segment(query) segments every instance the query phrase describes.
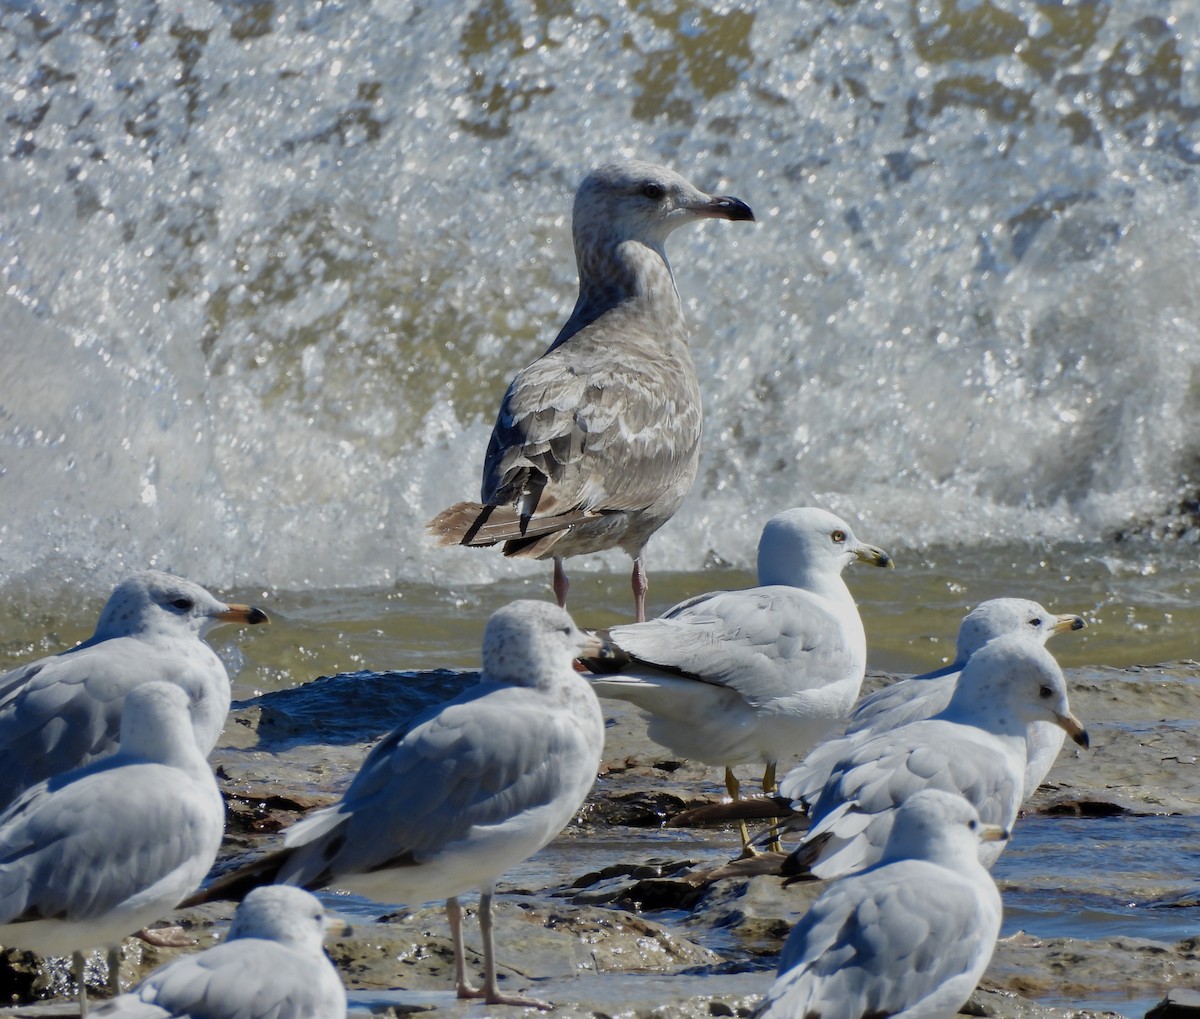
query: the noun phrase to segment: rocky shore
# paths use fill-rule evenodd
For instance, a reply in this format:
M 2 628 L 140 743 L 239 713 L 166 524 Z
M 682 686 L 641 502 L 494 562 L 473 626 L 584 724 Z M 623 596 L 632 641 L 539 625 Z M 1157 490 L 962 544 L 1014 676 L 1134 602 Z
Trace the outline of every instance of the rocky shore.
M 495 912 L 505 984 L 555 1002 L 558 1017 L 650 1019 L 748 1015 L 772 977 L 775 957 L 791 925 L 817 893 L 815 884 L 783 888 L 774 876 L 748 874 L 712 879 L 712 872 L 736 854 L 737 836 L 732 827 L 676 828 L 663 826 L 669 815 L 723 798 L 716 771 L 680 761 L 648 741 L 637 713 L 616 702 L 604 702 L 608 736 L 604 769 L 582 813 L 557 841 L 502 882 Z M 363 673 L 326 679 L 236 705 L 213 760 L 230 805 L 225 859 L 262 847 L 305 811 L 334 799 L 356 769 L 369 743 L 424 704 L 444 699 L 475 680 L 472 673 L 442 671 L 430 673 Z M 1073 709 L 1091 729 L 1091 751 L 1066 750 L 1025 814 L 1046 819 L 1123 818 L 1133 827 L 1163 815 L 1200 816 L 1200 665 L 1191 661 L 1127 670 L 1092 668 L 1068 671 Z M 1182 896 L 1149 865 L 1121 873 L 1096 873 L 1081 866 L 1070 893 L 1084 898 L 1117 888 L 1130 902 L 1193 910 L 1197 936 L 1168 942 L 1129 936 L 1098 923 L 1094 937 L 1037 937 L 1021 933 L 1002 941 L 967 1013 L 1003 1019 L 1098 1014 L 1084 1008 L 1040 1006 L 1036 1001 L 1157 1000 L 1173 989 L 1200 987 L 1200 893 Z M 449 935 L 440 906 L 386 912 L 374 904 L 349 897 L 329 900 L 350 924 L 350 932 L 330 938 L 327 948 L 351 990 L 352 1015 L 473 1017 L 522 1011 L 454 1000 Z M 4 1016 L 70 1015 L 75 1011 L 65 965 L 45 966 L 19 952 L 7 952 L 2 979 L 5 1000 L 43 1000 L 2 1010 Z M 173 917 L 205 946 L 223 931 L 231 909 L 224 904 L 190 910 Z M 128 983 L 175 952 L 130 939 L 124 947 L 123 979 Z M 1039 889 L 1036 868 L 1025 868 L 1018 879 L 1000 881 L 1006 895 L 1056 895 L 1061 889 Z M 1091 851 L 1086 834 L 1063 843 L 1083 860 Z M 96 994 L 103 994 L 104 968 L 95 955 Z M 467 927 L 468 948 L 479 949 L 473 920 Z M 865 690 L 890 681 L 888 676 L 872 675 Z

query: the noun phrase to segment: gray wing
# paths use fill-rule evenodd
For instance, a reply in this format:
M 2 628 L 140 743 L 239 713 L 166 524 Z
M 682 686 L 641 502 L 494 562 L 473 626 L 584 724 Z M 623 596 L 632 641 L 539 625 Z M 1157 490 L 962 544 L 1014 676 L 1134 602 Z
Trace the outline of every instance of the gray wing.
M 203 796 L 178 769 L 144 763 L 109 769 L 103 761 L 94 770 L 62 786 L 53 782 L 33 787 L 0 816 L 0 923 L 59 916 L 79 920 L 99 917 L 192 861 L 210 846 L 214 857 L 220 840 L 220 825 L 214 821 L 215 795 Z
M 0 806 L 7 805 L 26 789 L 55 775 L 63 774 L 114 752 L 117 748 L 121 709 L 125 695 L 139 684 L 164 678 L 182 687 L 195 707 L 201 700 L 212 699 L 212 711 L 228 710 L 229 682 L 223 669 L 205 669 L 213 653 L 197 640 L 182 658 L 133 638 L 115 638 L 41 660 L 0 677 Z
M 938 714 L 949 702 L 958 675 L 957 671 L 946 675 L 930 678 L 914 678 L 902 680 L 885 687 L 861 699 L 855 706 L 846 729 L 847 734 L 867 731 L 878 733 Z
M 346 994 L 335 970 L 323 954 L 319 959 L 276 942 L 255 938 L 239 938 L 191 956 L 182 957 L 150 974 L 135 990 L 94 1011 L 93 1015 L 128 1019 L 150 1019 L 159 1015 L 192 1019 L 340 1019 L 346 1012 Z
M 842 625 L 806 591 L 782 585 L 741 591 L 719 592 L 683 603 L 656 620 L 615 627 L 609 631 L 613 642 L 639 662 L 689 678 L 733 689 L 754 706 L 803 691 L 819 689 L 853 674 L 856 660 L 847 647 Z
M 982 898 L 968 883 L 926 862 L 909 860 L 837 882 L 822 895 L 789 936 L 781 956 L 778 978 L 767 995 L 763 1018 L 778 1019 L 816 1015 L 824 1019 L 862 1019 L 908 1012 L 951 984 L 961 989 L 961 1005 L 968 997 L 990 959 L 998 930 L 999 913 L 986 907 Z
M 339 804 L 297 824 L 289 833 L 286 845 L 297 847 L 293 865 L 297 883 L 328 883 L 340 875 L 365 873 L 395 864 L 419 863 L 478 830 L 556 801 L 562 794 L 565 776 L 594 776 L 600 747 L 590 748 L 580 726 L 569 711 L 538 712 L 536 725 L 530 722 L 529 700 L 539 695 L 529 689 L 481 684 L 472 693 L 422 716 L 410 729 L 394 731 L 373 749 Z
M 483 472 L 482 501 L 486 504 L 512 504 L 527 489 L 545 486 L 536 505 L 538 514 L 560 513 L 574 509 L 638 510 L 654 503 L 664 491 L 689 486 L 695 472 L 701 428 L 700 392 L 693 369 L 670 358 L 648 358 L 638 343 L 632 342 L 615 310 L 518 373 L 502 401 L 488 448 Z

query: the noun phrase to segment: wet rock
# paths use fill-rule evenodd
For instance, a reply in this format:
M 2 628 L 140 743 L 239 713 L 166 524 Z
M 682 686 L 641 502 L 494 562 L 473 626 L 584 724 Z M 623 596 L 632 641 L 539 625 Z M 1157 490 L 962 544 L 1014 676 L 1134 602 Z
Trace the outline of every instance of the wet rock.
M 1174 988 L 1168 992 L 1162 1000 L 1145 1014 L 1145 1019 L 1200 1019 L 1200 991 L 1178 988 Z

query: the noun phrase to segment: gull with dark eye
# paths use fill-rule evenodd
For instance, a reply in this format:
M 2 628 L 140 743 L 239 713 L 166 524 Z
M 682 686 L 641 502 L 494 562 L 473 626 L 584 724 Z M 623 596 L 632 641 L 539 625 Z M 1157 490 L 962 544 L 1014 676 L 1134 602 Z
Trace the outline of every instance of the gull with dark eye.
M 980 823 L 976 810 L 959 795 L 928 789 L 915 794 L 897 809 L 893 827 L 877 867 L 830 883 L 789 936 L 781 953 L 777 977 L 756 1014 L 757 1019 L 794 1019 L 798 1017 L 953 1016 L 969 998 L 991 959 L 1001 925 L 1002 901 L 993 879 L 978 860 L 978 846 L 999 843 L 1009 835 L 1004 828 Z
M 918 791 L 931 788 L 958 793 L 970 801 L 983 821 L 1011 830 L 1023 800 L 1029 725 L 1039 721 L 1058 726 L 1081 747 L 1089 747 L 1088 732 L 1069 710 L 1065 677 L 1053 657 L 1041 644 L 1018 633 L 995 638 L 969 657 L 947 706 L 932 718 L 915 721 L 854 744 L 831 766 L 829 779 L 811 803 L 809 831 L 784 865 L 783 873 L 794 878 L 829 878 L 859 871 L 878 862 L 896 817 L 896 809 Z M 980 861 L 990 867 L 1002 846 L 983 846 Z
M 1087 625 L 1080 615 L 1055 615 L 1034 601 L 1016 598 L 998 598 L 982 602 L 962 619 L 958 634 L 954 661 L 938 670 L 893 683 L 859 700 L 851 713 L 843 736 L 824 741 L 780 782 L 780 793 L 801 805 L 810 803 L 827 782 L 832 765 L 856 744 L 907 723 L 935 715 L 947 706 L 962 669 L 972 654 L 998 636 L 1015 633 L 1041 645 L 1057 634 L 1083 629 Z M 1065 735 L 1059 726 L 1039 721 L 1030 726 L 1025 796 L 1031 796 L 1044 779 L 1062 747 Z
M 707 219 L 754 221 L 750 208 L 737 198 L 706 194 L 666 167 L 628 160 L 596 168 L 580 184 L 574 203 L 573 233 L 580 288 L 573 312 L 544 355 L 518 373 L 504 394 L 485 457 L 480 501 L 452 505 L 427 524 L 440 545 L 501 546 L 504 556 L 554 560 L 553 588 L 560 607 L 568 597 L 564 559 L 620 547 L 633 559 L 632 584 L 635 620 L 644 620 L 647 582 L 642 556 L 649 538 L 675 514 L 690 490 L 698 468 L 702 417 L 699 385 L 690 352 L 682 308 L 665 250 L 666 239 L 677 227 Z
M 221 733 L 231 701 L 230 680 L 224 665 L 203 638 L 213 628 L 223 623 L 254 625 L 268 621 L 266 612 L 248 605 L 223 603 L 198 584 L 171 574 L 151 570 L 134 573 L 116 585 L 100 615 L 94 634 L 78 646 L 0 675 L 0 808 L 31 785 L 113 753 L 117 748 L 121 714 L 126 694 L 144 683 L 160 679 L 185 691 L 194 734 L 201 754 L 207 757 Z
M 774 791 L 776 762 L 805 752 L 843 718 L 859 692 L 866 664 L 866 641 L 861 618 L 841 573 L 854 561 L 882 567 L 894 565 L 888 553 L 855 538 L 847 523 L 825 510 L 806 506 L 785 511 L 767 521 L 758 545 L 758 587 L 699 595 L 672 608 L 660 618 L 611 628 L 605 634 L 613 645 L 613 658 L 584 662 L 594 671 L 593 687 L 599 695 L 628 701 L 647 713 L 650 738 L 685 758 L 723 767 L 731 798 L 739 798 L 740 786 L 732 768 L 745 763 L 763 766 L 763 790 Z

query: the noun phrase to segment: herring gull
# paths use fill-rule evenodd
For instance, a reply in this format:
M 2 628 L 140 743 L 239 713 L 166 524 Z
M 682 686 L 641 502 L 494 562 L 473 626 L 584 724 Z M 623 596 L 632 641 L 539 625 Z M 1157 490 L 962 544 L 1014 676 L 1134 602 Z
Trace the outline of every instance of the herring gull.
M 227 622 L 258 624 L 268 620 L 262 609 L 221 602 L 196 583 L 163 572 L 148 570 L 126 577 L 114 589 L 102 611 L 93 636 L 76 647 L 17 668 L 0 677 L 0 807 L 11 803 L 22 791 L 43 780 L 115 752 L 124 698 L 135 688 L 150 681 L 167 681 L 187 693 L 195 743 L 206 757 L 221 733 L 231 701 L 230 681 L 224 665 L 202 637 L 216 625 Z
M 341 1019 L 347 1010 L 346 992 L 337 972 L 323 949 L 326 921 L 321 903 L 307 891 L 289 886 L 276 885 L 253 889 L 239 905 L 225 940 L 202 952 L 182 956 L 153 971 L 131 991 L 99 1007 L 92 1015 L 109 1019 Z
M 597 698 L 572 663 L 578 655 L 603 653 L 602 641 L 577 629 L 565 611 L 544 602 L 518 601 L 495 612 L 484 629 L 482 682 L 452 700 L 424 712 L 391 733 L 373 748 L 340 802 L 300 821 L 285 833 L 284 848 L 221 877 L 187 904 L 242 896 L 249 888 L 269 882 L 347 889 L 384 903 L 417 904 L 444 898 L 454 946 L 457 993 L 460 998 L 483 997 L 488 1003 L 548 1006 L 533 999 L 501 994 L 497 985 L 490 905 L 499 876 L 549 843 L 572 818 L 595 781 L 604 740 L 604 725 Z M 474 886 L 481 889 L 479 920 L 483 940 L 485 981 L 481 990 L 470 985 L 466 977 L 458 895 Z
M 851 713 L 843 736 L 824 741 L 780 781 L 780 794 L 797 804 L 810 805 L 828 779 L 831 768 L 856 745 L 872 737 L 905 724 L 939 714 L 949 702 L 959 675 L 970 656 L 992 639 L 1003 634 L 1022 634 L 1042 645 L 1056 634 L 1086 627 L 1085 621 L 1079 615 L 1055 615 L 1033 600 L 1013 598 L 1001 598 L 984 601 L 966 615 L 960 624 L 954 661 L 939 670 L 898 681 L 860 700 Z M 1030 727 L 1024 798 L 1035 792 L 1062 748 L 1066 734 L 1060 726 L 1039 720 Z
M 644 620 L 647 585 L 642 553 L 650 536 L 671 518 L 688 494 L 697 472 L 702 418 L 700 394 L 680 301 L 665 251 L 666 238 L 679 226 L 702 219 L 754 220 L 750 207 L 734 197 L 706 195 L 670 169 L 646 162 L 628 161 L 604 165 L 588 174 L 577 190 L 573 212 L 573 234 L 580 290 L 573 312 L 545 354 L 517 374 L 503 398 L 485 457 L 480 503 L 459 503 L 441 512 L 427 527 L 442 545 L 490 546 L 503 542 L 503 555 L 554 560 L 554 591 L 560 606 L 565 606 L 568 586 L 563 559 L 619 547 L 633 558 L 632 584 L 637 621 Z
M 1063 728 L 1080 746 L 1088 747 L 1087 731 L 1069 709 L 1065 677 L 1051 654 L 1039 643 L 1011 634 L 995 638 L 968 659 L 947 707 L 933 718 L 916 721 L 881 734 L 855 746 L 832 767 L 830 777 L 810 809 L 811 824 L 802 841 L 784 863 L 783 874 L 798 878 L 830 878 L 860 870 L 878 861 L 895 817 L 895 808 L 922 788 L 938 788 L 961 794 L 974 805 L 983 821 L 1011 829 L 1023 800 L 1029 723 L 1046 720 Z M 999 854 L 999 847 L 984 849 L 983 864 L 990 866 Z
M 674 607 L 658 619 L 611 628 L 606 635 L 615 647 L 609 659 L 588 664 L 596 672 L 619 672 L 592 677 L 597 694 L 629 701 L 648 714 L 650 738 L 685 758 L 725 768 L 729 793 L 736 801 L 740 788 L 732 767 L 753 762 L 764 766 L 763 791 L 773 791 L 776 762 L 811 748 L 849 710 L 859 692 L 866 664 L 866 638 L 856 605 L 841 573 L 854 560 L 888 568 L 894 563 L 885 551 L 857 540 L 847 522 L 825 510 L 807 506 L 784 511 L 766 522 L 758 546 L 758 587 L 699 595 Z
M 1005 828 L 981 823 L 977 810 L 961 797 L 944 791 L 926 790 L 912 795 L 896 812 L 895 822 L 879 861 L 874 867 L 831 883 L 792 931 L 782 950 L 777 977 L 756 1014 L 759 1019 L 794 1019 L 818 1016 L 822 1019 L 860 1019 L 871 1016 L 952 1017 L 971 995 L 991 958 L 1001 924 L 1002 900 L 990 873 L 979 863 L 977 846 L 1006 839 Z
M 29 788 L 0 815 L 0 944 L 52 956 L 74 955 L 82 1013 L 86 1013 L 86 989 L 83 979 L 83 950 L 112 945 L 174 909 L 181 899 L 198 888 L 216 858 L 224 830 L 224 803 L 211 768 L 196 745 L 185 693 L 175 685 L 149 681 L 128 692 L 122 710 L 119 750 L 113 755 Z

